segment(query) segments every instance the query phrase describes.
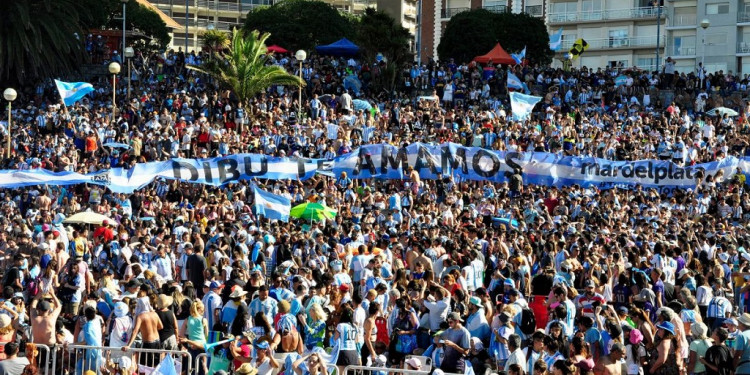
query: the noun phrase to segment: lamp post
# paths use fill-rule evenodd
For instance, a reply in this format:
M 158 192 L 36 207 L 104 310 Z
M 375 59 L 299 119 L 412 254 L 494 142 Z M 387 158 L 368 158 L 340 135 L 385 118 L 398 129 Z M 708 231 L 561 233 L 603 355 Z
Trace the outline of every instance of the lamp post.
M 295 58 L 299 61 L 299 77 L 302 81 L 302 66 L 303 62 L 306 58 L 306 51 L 302 50 L 298 50 L 295 54 Z M 302 109 L 302 84 L 300 84 L 299 91 L 298 114 L 298 121 L 301 121 Z
M 703 48 L 702 55 L 701 68 L 703 69 L 701 83 L 702 89 L 705 89 L 705 77 L 706 73 L 705 64 L 705 54 L 706 44 L 705 40 L 706 32 L 707 29 L 710 25 L 710 21 L 707 19 L 703 19 L 700 24 L 700 25 L 703 30 L 703 36 L 702 40 Z
M 122 38 L 122 49 L 124 50 L 126 47 L 126 6 L 129 0 L 121 0 L 123 8 L 122 7 L 123 17 Z
M 131 60 L 134 56 L 134 49 L 131 47 L 126 47 L 124 50 L 124 56 L 127 60 L 128 74 L 128 78 L 127 80 L 128 84 L 127 95 L 127 99 L 130 100 L 131 94 Z
M 7 138 L 7 158 L 10 159 L 11 157 L 11 136 L 12 114 L 12 103 L 17 97 L 17 92 L 12 88 L 7 88 L 3 93 L 4 99 L 8 101 L 8 105 Z
M 112 80 L 112 120 L 114 123 L 117 106 L 116 108 L 116 77 L 119 73 L 121 69 L 121 65 L 116 62 L 111 62 L 108 67 L 108 71 L 113 75 Z

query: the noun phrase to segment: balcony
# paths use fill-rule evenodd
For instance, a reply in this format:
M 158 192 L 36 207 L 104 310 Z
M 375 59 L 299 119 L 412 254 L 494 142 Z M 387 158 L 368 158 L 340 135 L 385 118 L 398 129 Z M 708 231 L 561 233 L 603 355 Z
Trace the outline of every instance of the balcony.
M 558 13 L 550 13 L 548 20 L 550 24 L 586 22 L 592 22 L 612 20 L 623 20 L 632 19 L 636 20 L 643 19 L 655 19 L 658 13 L 656 7 L 643 7 L 639 8 L 621 9 L 616 10 L 604 11 L 576 12 Z M 663 11 L 661 17 L 666 17 Z
M 692 58 L 696 56 L 696 45 L 688 45 L 686 46 L 682 46 L 678 47 L 674 46 L 668 50 L 670 56 L 674 58 Z
M 494 13 L 504 13 L 509 11 L 508 7 L 505 5 L 494 5 L 492 6 L 484 6 L 483 9 L 487 10 Z
M 213 0 L 197 0 L 194 5 L 200 8 L 206 8 L 214 11 L 218 11 L 239 12 L 241 9 L 241 5 L 236 2 L 232 2 L 232 3 Z
M 738 42 L 737 46 L 737 50 L 736 52 L 737 54 L 746 55 L 750 55 L 750 42 Z
M 543 14 L 543 5 L 537 5 L 533 6 L 526 6 L 525 11 L 528 14 L 535 17 L 541 17 Z
M 697 27 L 697 15 L 671 15 L 668 19 L 667 28 L 693 28 Z
M 444 19 L 449 19 L 458 14 L 462 12 L 470 10 L 470 8 L 466 7 L 460 7 L 458 8 L 449 8 L 441 9 L 441 18 Z
M 646 36 L 642 37 L 612 38 L 589 39 L 585 39 L 589 46 L 587 50 L 612 49 L 626 49 L 649 48 L 656 46 L 657 38 L 656 36 Z M 566 40 L 562 42 L 562 51 L 567 52 L 574 44 L 575 40 Z M 662 37 L 659 42 L 660 46 L 665 46 L 665 37 Z
M 738 17 L 737 22 L 740 23 L 750 23 L 750 11 L 744 11 L 742 12 L 738 12 Z

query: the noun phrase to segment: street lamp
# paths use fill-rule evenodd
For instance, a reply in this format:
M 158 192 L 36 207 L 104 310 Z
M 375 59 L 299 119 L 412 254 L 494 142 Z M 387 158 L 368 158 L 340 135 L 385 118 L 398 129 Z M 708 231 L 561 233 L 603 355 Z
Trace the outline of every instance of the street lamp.
M 128 74 L 128 80 L 127 99 L 130 100 L 131 92 L 131 60 L 134 56 L 134 49 L 131 47 L 126 47 L 124 50 L 124 56 L 127 60 Z
M 111 62 L 108 67 L 108 71 L 113 75 L 112 82 L 112 120 L 114 123 L 116 111 L 116 77 L 119 73 L 121 69 L 121 65 L 116 62 Z
M 123 14 L 123 18 L 122 37 L 122 49 L 125 49 L 126 45 L 126 6 L 129 0 L 121 0 L 123 7 L 123 11 L 122 9 Z
M 703 71 L 702 73 L 702 77 L 701 82 L 702 89 L 705 89 L 705 77 L 706 73 L 705 64 L 705 54 L 706 46 L 705 37 L 707 28 L 710 26 L 710 20 L 706 19 L 703 19 L 700 24 L 700 25 L 703 30 L 703 35 L 702 42 L 703 46 L 702 57 L 701 67 Z
M 299 77 L 302 81 L 302 65 L 307 56 L 306 51 L 301 49 L 295 53 L 295 57 L 299 62 Z M 299 91 L 298 114 L 298 120 L 301 124 L 302 106 L 302 83 L 300 83 Z
M 3 93 L 4 99 L 8 101 L 8 113 L 7 136 L 7 158 L 10 159 L 11 157 L 11 136 L 12 114 L 12 103 L 17 97 L 17 92 L 12 88 L 7 88 Z

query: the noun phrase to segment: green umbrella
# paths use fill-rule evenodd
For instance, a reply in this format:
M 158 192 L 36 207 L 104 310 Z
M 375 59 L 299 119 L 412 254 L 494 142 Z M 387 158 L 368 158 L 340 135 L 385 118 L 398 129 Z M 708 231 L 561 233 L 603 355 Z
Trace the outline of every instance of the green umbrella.
M 292 208 L 290 212 L 290 216 L 293 217 L 313 221 L 320 221 L 324 219 L 334 219 L 337 213 L 336 211 L 328 207 L 318 203 L 311 203 L 307 202 L 299 205 Z

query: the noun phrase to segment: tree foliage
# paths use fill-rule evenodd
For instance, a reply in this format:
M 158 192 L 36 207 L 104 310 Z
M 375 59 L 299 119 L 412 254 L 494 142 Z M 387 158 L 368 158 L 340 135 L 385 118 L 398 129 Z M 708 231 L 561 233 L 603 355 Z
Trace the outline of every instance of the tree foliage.
M 460 13 L 452 18 L 448 23 L 438 48 L 438 52 L 441 60 L 453 58 L 458 62 L 469 62 L 476 56 L 487 53 L 498 41 L 508 53 L 518 52 L 526 46 L 527 50 L 526 58 L 533 64 L 547 65 L 551 63 L 554 52 L 549 49 L 549 35 L 542 19 L 525 14 L 503 13 L 493 13 L 483 9 L 478 9 Z
M 377 11 L 372 8 L 368 8 L 357 24 L 355 42 L 361 49 L 362 60 L 370 62 L 374 61 L 377 54 L 382 53 L 388 65 L 383 76 L 383 82 L 374 82 L 381 85 L 385 88 L 392 89 L 396 79 L 397 67 L 401 67 L 405 63 L 412 61 L 413 57 L 409 48 L 409 41 L 411 36 L 408 30 L 402 26 L 392 17 L 382 11 Z M 395 69 L 387 69 L 391 66 Z
M 230 45 L 230 40 L 227 33 L 221 30 L 207 30 L 200 35 L 201 42 L 206 49 L 212 52 L 220 52 L 229 47 Z
M 234 30 L 232 34 L 231 43 L 228 50 L 224 55 L 214 54 L 214 58 L 207 60 L 202 66 L 188 66 L 188 68 L 208 75 L 214 79 L 222 88 L 231 90 L 243 104 L 248 105 L 249 101 L 272 85 L 288 85 L 299 86 L 305 84 L 300 78 L 287 72 L 281 67 L 270 63 L 266 43 L 270 35 L 256 31 L 245 33 L 241 31 Z
M 82 23 L 90 19 L 90 13 L 78 0 L 2 0 L 0 4 L 0 63 L 0 82 L 4 86 L 23 84 L 33 84 L 35 80 L 73 72 L 85 56 L 81 37 L 85 31 L 81 28 Z
M 332 43 L 344 37 L 352 39 L 354 30 L 351 17 L 345 17 L 330 5 L 321 1 L 295 0 L 284 0 L 267 7 L 259 7 L 249 12 L 246 18 L 245 30 L 257 30 L 271 34 L 269 43 L 279 45 L 291 51 L 299 49 L 312 50 L 316 45 Z
M 136 29 L 152 39 L 153 43 L 162 48 L 166 47 L 170 41 L 169 30 L 164 22 L 156 12 L 140 4 L 135 0 L 129 0 L 126 6 L 127 15 L 126 18 L 126 25 L 129 30 Z M 88 11 L 82 23 L 82 27 L 87 30 L 92 29 L 105 28 L 118 29 L 122 29 L 122 4 L 120 0 L 78 0 Z

